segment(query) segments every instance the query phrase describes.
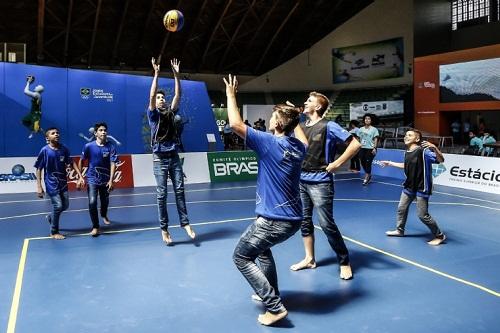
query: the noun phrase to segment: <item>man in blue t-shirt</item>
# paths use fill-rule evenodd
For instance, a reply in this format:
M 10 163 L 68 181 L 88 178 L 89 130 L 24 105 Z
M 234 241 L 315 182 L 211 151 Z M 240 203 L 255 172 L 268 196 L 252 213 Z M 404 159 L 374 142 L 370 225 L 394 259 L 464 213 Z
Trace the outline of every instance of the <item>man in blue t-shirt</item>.
M 300 114 L 299 109 L 283 104 L 275 106 L 270 121 L 269 128 L 274 134 L 264 132 L 253 129 L 244 123 L 239 113 L 236 101 L 237 80 L 230 75 L 225 80 L 229 122 L 235 134 L 246 140 L 247 146 L 256 152 L 259 158 L 256 194 L 256 209 L 257 219 L 242 235 L 234 251 L 233 260 L 239 270 L 250 284 L 256 294 L 256 298 L 262 301 L 268 311 L 258 316 L 258 321 L 264 325 L 270 325 L 286 317 L 288 313 L 281 300 L 279 293 L 276 269 L 271 247 L 286 240 L 299 230 L 302 217 L 302 208 L 299 190 L 300 168 L 305 155 L 307 139 L 298 125 Z M 289 136 L 295 128 L 295 137 Z M 257 259 L 260 265 L 255 264 Z
M 404 236 L 409 207 L 412 201 L 416 198 L 417 204 L 417 211 L 419 219 L 429 228 L 434 238 L 427 243 L 436 246 L 441 244 L 445 241 L 446 237 L 439 228 L 436 222 L 428 212 L 428 201 L 432 193 L 432 163 L 441 163 L 445 160 L 439 149 L 432 143 L 425 141 L 421 142 L 422 135 L 420 131 L 413 129 L 407 131 L 404 138 L 404 142 L 407 147 L 404 159 L 404 163 L 400 163 L 391 161 L 381 161 L 382 166 L 391 166 L 404 169 L 406 178 L 404 182 L 397 212 L 397 227 L 395 230 L 387 231 L 385 235 L 400 237 Z
M 59 142 L 60 135 L 57 128 L 51 127 L 45 133 L 46 139 L 48 144 L 41 149 L 34 166 L 36 168 L 37 184 L 37 194 L 39 198 L 44 198 L 44 191 L 41 182 L 43 170 L 44 176 L 45 189 L 50 198 L 53 208 L 52 214 L 47 215 L 47 220 L 51 226 L 50 236 L 55 239 L 61 240 L 66 237 L 59 232 L 59 221 L 61 213 L 68 208 L 69 204 L 68 188 L 67 184 L 66 167 L 72 166 L 78 174 L 77 187 L 83 186 L 83 178 L 75 162 L 72 162 L 69 150 Z
M 347 131 L 334 122 L 322 118 L 329 106 L 329 100 L 325 95 L 312 91 L 304 104 L 304 113 L 308 119 L 301 126 L 309 142 L 308 150 L 302 166 L 300 181 L 300 191 L 304 217 L 301 228 L 305 252 L 305 258 L 289 268 L 294 271 L 316 267 L 314 248 L 314 227 L 312 219 L 314 207 L 317 211 L 319 223 L 327 238 L 330 245 L 336 254 L 340 268 L 340 278 L 347 280 L 352 278 L 352 270 L 350 264 L 348 250 L 333 217 L 334 181 L 333 172 L 345 162 L 357 154 L 361 144 Z M 339 141 L 349 143 L 346 149 L 335 161 L 336 145 Z
M 109 202 L 109 194 L 113 189 L 113 181 L 116 167 L 117 157 L 116 150 L 113 144 L 107 140 L 107 123 L 98 123 L 94 125 L 95 132 L 94 133 L 96 140 L 88 143 L 83 147 L 82 155 L 78 165 L 80 170 L 82 170 L 82 164 L 84 160 L 88 161 L 87 174 L 86 172 L 88 186 L 87 186 L 89 202 L 89 211 L 92 223 L 91 236 L 96 237 L 99 233 L 99 222 L 97 208 L 97 196 L 99 195 L 101 204 L 100 209 L 100 214 L 103 219 L 104 224 L 110 224 L 107 214 Z
M 172 239 L 168 230 L 167 197 L 167 181 L 169 174 L 173 185 L 178 213 L 181 227 L 185 230 L 191 239 L 195 239 L 195 233 L 189 223 L 185 199 L 184 186 L 184 174 L 181 162 L 178 153 L 178 149 L 179 141 L 177 137 L 177 126 L 175 116 L 179 106 L 181 95 L 181 86 L 179 76 L 179 70 L 180 62 L 176 59 L 171 59 L 171 66 L 174 76 L 175 87 L 173 100 L 169 106 L 165 99 L 165 92 L 157 89 L 160 69 L 160 65 L 156 63 L 153 57 L 151 61 L 154 71 L 154 75 L 150 91 L 149 107 L 147 112 L 151 131 L 151 142 L 153 153 L 153 167 L 155 178 L 157 185 L 157 196 L 158 212 L 161 232 L 163 241 L 168 245 L 172 245 Z

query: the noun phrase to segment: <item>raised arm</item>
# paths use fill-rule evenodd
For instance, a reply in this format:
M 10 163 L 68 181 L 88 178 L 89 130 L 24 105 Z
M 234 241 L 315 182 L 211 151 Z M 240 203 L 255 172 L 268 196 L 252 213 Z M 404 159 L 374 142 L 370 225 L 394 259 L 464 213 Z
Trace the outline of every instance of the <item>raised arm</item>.
M 436 160 L 439 164 L 440 163 L 444 162 L 444 157 L 441 151 L 433 144 L 427 141 L 423 141 L 422 144 L 422 145 L 424 148 L 428 148 L 434 151 L 436 155 Z
M 175 58 L 171 60 L 171 65 L 174 76 L 175 85 L 174 92 L 174 96 L 171 105 L 171 109 L 175 111 L 176 110 L 178 109 L 181 97 L 181 87 L 179 75 L 180 61 L 179 61 Z
M 236 99 L 237 87 L 238 83 L 236 77 L 229 74 L 228 78 L 222 78 L 226 86 L 226 91 L 228 111 L 229 124 L 235 134 L 244 139 L 246 138 L 247 125 L 243 121 L 240 115 L 237 105 Z
M 160 65 L 155 63 L 155 58 L 152 58 L 151 61 L 154 72 L 153 80 L 151 86 L 150 93 L 149 106 L 149 110 L 153 110 L 156 109 L 156 96 L 158 81 L 158 77 L 160 70 Z
M 38 99 L 40 96 L 40 94 L 36 92 L 31 91 L 29 88 L 30 85 L 33 81 L 31 76 L 28 76 L 26 85 L 24 90 L 24 94 L 25 94 L 30 97 Z

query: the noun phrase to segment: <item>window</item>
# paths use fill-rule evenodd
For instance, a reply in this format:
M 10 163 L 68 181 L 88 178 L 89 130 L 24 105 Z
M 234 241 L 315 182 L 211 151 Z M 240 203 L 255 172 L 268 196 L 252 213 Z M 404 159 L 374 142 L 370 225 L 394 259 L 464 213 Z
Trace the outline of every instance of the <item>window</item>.
M 455 1 L 452 1 L 451 7 L 452 11 L 452 30 L 457 30 L 457 29 L 461 23 L 468 22 L 472 24 L 478 24 L 486 22 L 490 22 L 490 0 L 459 0 Z

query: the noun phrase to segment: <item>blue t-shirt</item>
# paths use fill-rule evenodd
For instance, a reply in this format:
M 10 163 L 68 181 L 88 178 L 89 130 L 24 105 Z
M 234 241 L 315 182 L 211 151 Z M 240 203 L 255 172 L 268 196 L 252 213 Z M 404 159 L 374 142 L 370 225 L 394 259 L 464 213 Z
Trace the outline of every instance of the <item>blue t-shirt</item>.
M 117 159 L 116 150 L 113 144 L 108 141 L 102 146 L 98 145 L 96 140 L 86 144 L 85 145 L 82 152 L 82 159 L 90 161 L 86 174 L 88 183 L 95 185 L 104 185 L 109 183 L 111 163 L 116 163 Z
M 367 149 L 371 149 L 375 148 L 374 139 L 379 136 L 379 133 L 376 127 L 371 126 L 367 128 L 363 126 L 359 129 L 358 134 L 359 137 L 361 142 L 361 148 Z
M 35 169 L 44 169 L 44 181 L 47 193 L 51 196 L 67 191 L 67 180 L 66 165 L 71 164 L 72 162 L 69 150 L 64 145 L 60 144 L 58 148 L 54 149 L 47 145 L 42 148 L 34 165 Z
M 151 131 L 151 135 L 152 149 L 153 153 L 161 153 L 177 151 L 178 142 L 174 139 L 171 140 L 158 142 L 155 138 L 156 138 L 159 129 L 160 121 L 160 110 L 156 108 L 157 109 L 147 111 L 149 123 Z M 176 113 L 170 107 L 168 112 Z
M 305 156 L 306 147 L 302 142 L 295 138 L 286 136 L 278 137 L 266 132 L 259 131 L 247 126 L 246 142 L 248 147 L 256 152 L 259 158 L 258 164 L 259 170 L 257 179 L 256 200 L 256 215 L 270 219 L 292 221 L 301 221 L 303 217 L 302 206 L 299 189 L 299 182 L 302 162 Z
M 326 127 L 325 157 L 326 164 L 333 162 L 336 154 L 336 144 L 340 142 L 345 142 L 351 137 L 350 133 L 335 122 L 329 121 Z M 321 172 L 310 172 L 302 171 L 301 175 L 300 180 L 309 183 L 321 183 L 333 181 L 333 174 L 325 171 Z M 314 149 L 313 145 L 320 144 L 324 144 L 321 142 L 309 139 L 309 145 L 308 149 Z

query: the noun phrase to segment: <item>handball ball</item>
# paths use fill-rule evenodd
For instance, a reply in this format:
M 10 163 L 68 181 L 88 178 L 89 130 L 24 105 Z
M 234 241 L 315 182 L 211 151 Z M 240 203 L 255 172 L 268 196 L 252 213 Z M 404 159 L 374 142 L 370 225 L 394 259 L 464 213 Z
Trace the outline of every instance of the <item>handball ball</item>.
M 184 22 L 184 17 L 182 13 L 180 11 L 176 10 L 169 10 L 165 15 L 163 19 L 163 23 L 165 27 L 168 31 L 173 32 L 179 31 L 182 29 Z

